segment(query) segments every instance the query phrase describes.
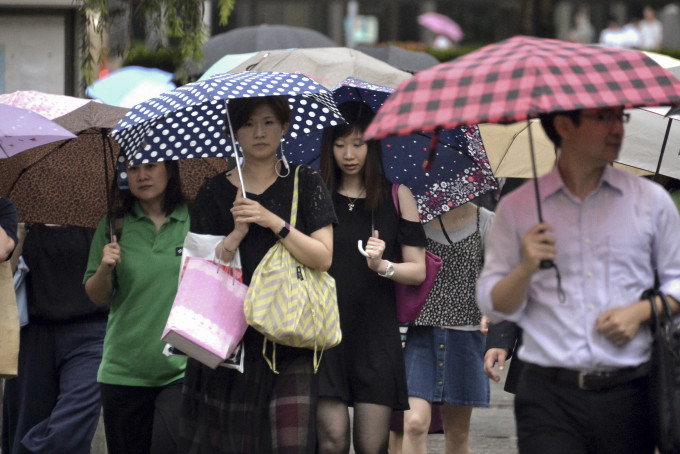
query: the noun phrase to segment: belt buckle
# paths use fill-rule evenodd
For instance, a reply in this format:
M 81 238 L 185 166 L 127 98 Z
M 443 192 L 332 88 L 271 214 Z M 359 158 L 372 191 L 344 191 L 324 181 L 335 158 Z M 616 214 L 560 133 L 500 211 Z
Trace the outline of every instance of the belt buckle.
M 587 374 L 586 372 L 581 371 L 578 373 L 577 380 L 577 384 L 579 389 L 584 390 L 589 390 L 588 386 L 587 388 L 585 382 L 585 381 Z

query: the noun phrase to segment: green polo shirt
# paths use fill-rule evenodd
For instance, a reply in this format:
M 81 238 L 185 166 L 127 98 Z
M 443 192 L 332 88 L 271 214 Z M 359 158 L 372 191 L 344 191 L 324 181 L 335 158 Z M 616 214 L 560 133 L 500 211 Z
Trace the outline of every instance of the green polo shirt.
M 122 260 L 111 275 L 115 290 L 109 315 L 102 360 L 98 374 L 98 381 L 107 384 L 134 386 L 162 386 L 183 377 L 187 359 L 178 356 L 168 357 L 163 354 L 164 343 L 161 338 L 177 289 L 182 245 L 191 224 L 187 205 L 182 205 L 175 210 L 157 232 L 153 221 L 144 214 L 139 205 L 135 204 L 132 210 L 124 216 L 120 244 Z M 106 219 L 100 222 L 93 238 L 84 282 L 95 273 L 101 262 L 104 247 L 109 241 L 106 234 Z

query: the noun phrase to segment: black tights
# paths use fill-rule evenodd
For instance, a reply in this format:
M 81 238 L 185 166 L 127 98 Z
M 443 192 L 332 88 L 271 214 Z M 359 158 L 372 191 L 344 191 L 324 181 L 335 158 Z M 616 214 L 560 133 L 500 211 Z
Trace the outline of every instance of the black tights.
M 363 403 L 354 403 L 353 430 L 354 449 L 356 454 L 386 454 L 388 450 L 389 429 L 392 411 L 390 407 L 375 404 Z M 349 453 L 350 445 L 350 421 L 347 403 L 335 398 L 320 398 L 317 411 L 318 436 L 319 454 Z

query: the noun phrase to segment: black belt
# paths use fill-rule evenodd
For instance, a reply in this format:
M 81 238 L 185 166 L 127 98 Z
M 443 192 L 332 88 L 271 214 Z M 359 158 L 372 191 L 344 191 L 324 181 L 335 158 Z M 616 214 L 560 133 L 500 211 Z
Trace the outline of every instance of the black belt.
M 614 387 L 628 383 L 636 379 L 641 378 L 649 374 L 650 368 L 650 363 L 649 362 L 639 365 L 641 366 L 619 369 L 610 371 L 584 372 L 576 370 L 552 367 L 544 367 L 528 363 L 525 364 L 525 370 L 562 383 L 573 386 L 581 390 L 598 391 Z

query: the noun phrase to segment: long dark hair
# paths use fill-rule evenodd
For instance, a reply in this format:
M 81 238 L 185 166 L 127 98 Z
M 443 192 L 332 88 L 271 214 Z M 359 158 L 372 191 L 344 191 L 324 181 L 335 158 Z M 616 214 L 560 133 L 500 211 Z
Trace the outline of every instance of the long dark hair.
M 325 128 L 321 141 L 320 164 L 320 171 L 323 179 L 332 195 L 336 193 L 341 180 L 342 172 L 336 162 L 333 150 L 335 141 L 340 138 L 356 132 L 363 134 L 374 115 L 370 107 L 361 102 L 347 102 L 338 106 L 341 113 L 346 122 L 337 126 Z M 374 211 L 380 204 L 384 197 L 384 184 L 385 180 L 382 162 L 382 149 L 380 141 L 368 141 L 366 158 L 363 170 L 363 178 L 366 191 L 366 197 L 365 210 Z
M 186 202 L 185 198 L 182 192 L 178 162 L 176 161 L 163 161 L 169 177 L 165 193 L 163 209 L 166 216 L 168 216 L 181 204 Z M 129 189 L 123 190 L 117 189 L 115 192 L 116 195 L 114 207 L 115 206 L 114 212 L 116 216 L 122 216 L 131 211 L 134 203 L 137 199 Z M 117 184 L 114 185 L 118 188 Z

